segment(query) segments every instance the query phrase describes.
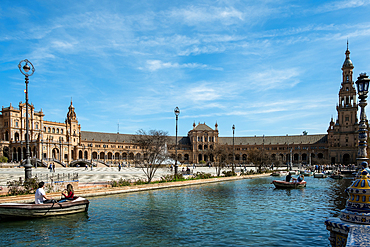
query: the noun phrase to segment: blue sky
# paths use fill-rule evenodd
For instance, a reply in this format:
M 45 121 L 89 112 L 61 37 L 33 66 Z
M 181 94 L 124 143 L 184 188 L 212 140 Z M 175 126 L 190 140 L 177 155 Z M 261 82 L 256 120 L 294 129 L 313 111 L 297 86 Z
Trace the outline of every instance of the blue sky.
M 17 66 L 21 60 L 27 59 L 32 62 L 36 70 L 29 83 L 29 98 L 37 110 L 43 109 L 45 120 L 64 122 L 72 96 L 77 115 L 83 130 L 116 133 L 119 127 L 119 133 L 134 133 L 139 129 L 158 129 L 168 131 L 170 135 L 175 135 L 175 117 L 173 111 L 176 106 L 180 107 L 179 126 L 179 136 L 185 136 L 194 123 L 205 123 L 211 127 L 218 123 L 220 136 L 232 136 L 232 124 L 236 127 L 235 136 L 290 135 L 300 135 L 305 129 L 310 134 L 321 134 L 326 132 L 331 117 L 336 118 L 336 107 L 341 80 L 341 67 L 345 58 L 346 43 L 348 38 L 354 70 L 354 81 L 361 72 L 370 72 L 370 1 L 353 0 L 341 1 L 296 1 L 280 0 L 242 1 L 147 1 L 143 0 L 127 1 L 82 0 L 78 1 L 25 1 L 1 0 L 0 5 L 0 70 L 1 104 L 5 107 L 24 101 L 24 78 Z

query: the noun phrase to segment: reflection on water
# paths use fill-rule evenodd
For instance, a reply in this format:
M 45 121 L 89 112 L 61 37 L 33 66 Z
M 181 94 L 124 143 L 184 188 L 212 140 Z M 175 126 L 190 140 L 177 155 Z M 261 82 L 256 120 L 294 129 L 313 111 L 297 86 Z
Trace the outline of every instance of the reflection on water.
M 11 245 L 26 246 L 30 245 L 67 246 L 85 245 L 128 246 L 260 246 L 329 246 L 328 233 L 325 228 L 324 222 L 326 218 L 338 215 L 339 211 L 344 208 L 347 194 L 343 191 L 352 183 L 350 179 L 339 180 L 306 178 L 308 184 L 306 189 L 278 190 L 270 183 L 276 178 L 268 178 L 250 179 L 206 185 L 119 195 L 114 196 L 94 198 L 90 200 L 89 212 L 73 215 L 25 221 L 7 222 L 0 222 L 1 245 Z

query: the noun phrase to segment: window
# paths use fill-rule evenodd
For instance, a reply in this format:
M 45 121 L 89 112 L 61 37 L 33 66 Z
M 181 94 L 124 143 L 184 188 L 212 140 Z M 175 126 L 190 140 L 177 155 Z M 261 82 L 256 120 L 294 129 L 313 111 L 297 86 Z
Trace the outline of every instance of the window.
M 349 121 L 349 117 L 347 115 L 345 118 L 345 121 Z
M 57 129 L 57 134 L 59 134 L 59 129 Z
M 346 81 L 349 81 L 349 75 L 346 75 Z M 348 90 L 347 89 L 347 91 L 348 91 Z
M 17 127 L 19 126 L 19 122 L 17 120 L 15 123 L 16 128 Z
M 51 128 L 49 126 L 48 128 L 48 133 L 50 133 L 51 132 Z
M 55 128 L 53 128 L 52 131 L 52 133 L 55 133 Z

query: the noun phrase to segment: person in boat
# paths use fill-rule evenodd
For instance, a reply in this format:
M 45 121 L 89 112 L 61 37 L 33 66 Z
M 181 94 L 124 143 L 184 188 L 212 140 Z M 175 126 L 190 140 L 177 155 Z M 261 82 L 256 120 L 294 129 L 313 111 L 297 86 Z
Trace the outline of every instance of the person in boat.
M 289 171 L 286 177 L 286 182 L 290 182 L 292 178 L 291 174 L 290 173 Z
M 296 178 L 292 178 L 293 180 L 293 182 L 298 183 L 305 181 L 304 180 L 304 175 L 301 174 L 301 175 Z
M 67 189 L 62 192 L 62 194 L 65 198 L 63 199 L 67 199 L 72 200 L 74 197 L 74 192 L 72 184 L 68 184 L 67 187 Z
M 44 182 L 40 182 L 38 185 L 38 188 L 35 193 L 35 204 L 39 204 L 48 203 L 52 202 L 53 198 L 50 197 L 50 198 L 46 196 L 46 194 L 44 190 L 45 183 Z

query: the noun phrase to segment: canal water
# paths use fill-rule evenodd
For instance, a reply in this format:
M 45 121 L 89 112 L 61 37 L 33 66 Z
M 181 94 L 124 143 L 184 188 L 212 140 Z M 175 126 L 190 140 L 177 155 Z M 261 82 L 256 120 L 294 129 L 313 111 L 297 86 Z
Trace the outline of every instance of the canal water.
M 267 177 L 179 188 L 92 198 L 88 212 L 73 215 L 33 220 L 0 222 L 0 246 L 113 246 L 316 246 L 329 246 L 328 233 L 324 224 L 325 218 L 338 216 L 341 209 L 345 207 L 346 194 L 344 190 L 351 184 L 352 178 L 337 180 L 306 177 L 307 187 L 303 189 L 274 189 L 271 181 L 277 178 Z

